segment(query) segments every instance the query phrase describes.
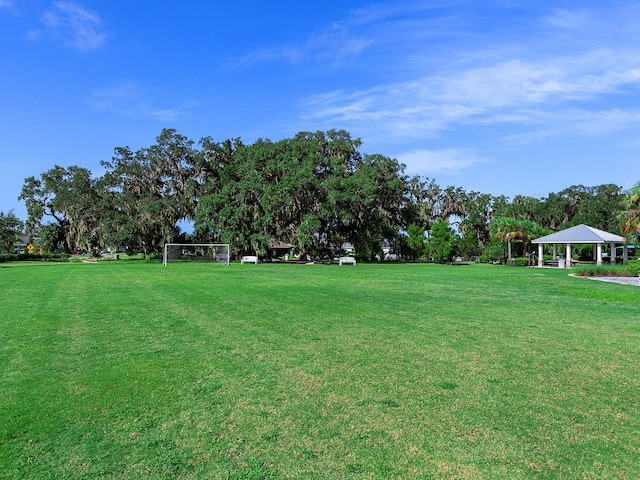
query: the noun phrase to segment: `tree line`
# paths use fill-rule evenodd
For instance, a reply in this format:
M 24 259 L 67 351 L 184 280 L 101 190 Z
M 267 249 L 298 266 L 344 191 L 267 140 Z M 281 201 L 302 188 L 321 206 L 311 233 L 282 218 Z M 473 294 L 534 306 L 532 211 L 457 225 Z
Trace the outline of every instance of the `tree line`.
M 518 195 L 513 198 L 466 190 L 456 186 L 441 187 L 434 179 L 406 175 L 404 165 L 386 155 L 361 153 L 361 141 L 343 130 L 303 132 L 279 141 L 260 139 L 247 145 L 240 138 L 217 141 L 207 136 L 197 143 L 173 129 L 164 129 L 151 146 L 133 151 L 130 147 L 117 147 L 111 160 L 101 162 L 104 173 L 99 177 L 83 166 L 54 167 L 37 177 L 26 177 L 19 198 L 26 203 L 28 217 L 24 227 L 28 234 L 39 238 L 40 247 L 49 252 L 60 248 L 68 252 L 80 248 L 87 250 L 124 246 L 149 252 L 160 251 L 166 242 L 187 240 L 177 226 L 183 221 L 193 222 L 191 241 L 229 243 L 235 255 L 248 254 L 268 255 L 271 240 L 295 244 L 302 256 L 329 258 L 346 242 L 351 243 L 360 258 L 367 259 L 380 258 L 383 244 L 401 255 L 417 258 L 426 256 L 435 261 L 448 261 L 452 255 L 483 255 L 505 259 L 505 246 L 519 241 L 517 248 L 526 249 L 526 238 L 582 223 L 614 233 L 631 233 L 639 228 L 631 192 L 624 193 L 619 185 L 573 186 L 543 198 Z

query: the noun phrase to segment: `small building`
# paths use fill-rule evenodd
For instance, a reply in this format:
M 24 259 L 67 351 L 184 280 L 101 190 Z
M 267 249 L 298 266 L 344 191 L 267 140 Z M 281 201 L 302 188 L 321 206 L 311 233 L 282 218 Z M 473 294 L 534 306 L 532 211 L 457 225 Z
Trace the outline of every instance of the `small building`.
M 22 234 L 19 240 L 17 240 L 14 244 L 15 249 L 15 253 L 21 253 L 26 251 L 26 249 L 30 242 L 29 243 L 30 237 L 26 234 Z M 31 240 L 34 245 L 35 245 L 38 240 L 37 238 L 32 238 Z
M 545 244 L 551 244 L 553 247 L 553 257 L 554 261 L 558 261 L 558 266 L 562 266 L 567 268 L 571 267 L 572 249 L 572 245 L 581 244 L 593 244 L 593 260 L 601 266 L 603 257 L 602 248 L 605 243 L 610 245 L 611 251 L 615 253 L 616 245 L 623 245 L 623 261 L 628 260 L 628 252 L 625 239 L 621 236 L 607 232 L 582 224 L 549 235 L 532 240 L 532 244 L 538 244 L 538 265 L 543 267 L 543 249 Z M 558 245 L 564 245 L 566 262 L 561 261 L 558 256 Z M 615 263 L 615 255 L 612 254 L 611 263 Z
M 290 244 L 275 240 L 270 240 L 267 246 L 267 249 L 271 258 L 275 258 L 284 257 L 287 259 L 291 254 L 291 250 L 295 248 L 295 245 Z

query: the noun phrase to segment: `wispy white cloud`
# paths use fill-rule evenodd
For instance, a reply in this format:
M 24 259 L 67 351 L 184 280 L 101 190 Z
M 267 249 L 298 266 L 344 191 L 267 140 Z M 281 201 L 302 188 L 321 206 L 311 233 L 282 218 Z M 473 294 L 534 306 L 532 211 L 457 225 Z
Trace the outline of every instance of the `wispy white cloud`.
M 115 86 L 94 89 L 87 101 L 91 107 L 98 111 L 104 111 L 113 110 L 127 104 L 129 105 L 141 102 L 145 102 L 144 98 L 144 94 L 141 88 L 134 82 L 126 82 Z
M 364 7 L 356 8 L 351 11 L 351 16 L 350 21 L 356 24 L 367 24 L 376 23 L 382 21 L 387 22 L 395 18 L 405 18 L 407 15 L 412 16 L 419 15 L 424 12 L 429 11 L 433 11 L 440 8 L 447 3 L 415 1 L 413 2 L 404 2 L 399 4 L 393 3 L 376 3 L 368 5 Z
M 550 33 L 557 36 L 560 40 L 579 45 L 592 45 L 604 42 L 618 42 L 621 46 L 628 45 L 637 35 L 640 10 L 640 3 L 632 1 L 628 2 L 621 1 L 608 4 L 602 4 L 600 8 L 595 4 L 572 5 L 572 8 L 556 8 L 542 18 L 541 24 L 555 29 Z
M 582 9 L 578 10 L 569 10 L 560 8 L 555 10 L 543 19 L 548 25 L 556 28 L 574 31 L 579 30 L 585 27 L 585 24 L 592 22 L 592 17 L 587 10 Z
M 635 137 L 637 138 L 634 138 L 625 142 L 625 146 L 635 148 L 639 148 L 640 150 L 640 139 L 639 137 Z M 640 159 L 638 161 L 640 164 Z
M 282 61 L 294 63 L 315 60 L 329 61 L 339 63 L 351 57 L 358 56 L 373 43 L 373 39 L 357 35 L 351 32 L 346 26 L 339 23 L 335 23 L 330 26 L 309 36 L 304 43 L 297 45 L 291 44 L 268 47 L 251 52 L 239 59 L 233 61 L 227 69 L 231 70 L 241 68 L 246 68 L 256 63 L 270 61 Z
M 184 117 L 187 115 L 186 109 L 182 107 L 170 109 L 152 109 L 147 112 L 146 116 L 153 119 L 164 122 L 172 122 Z
M 301 57 L 297 50 L 284 47 L 280 49 L 268 48 L 264 48 L 247 54 L 238 59 L 236 59 L 225 68 L 228 70 L 242 69 L 247 68 L 257 63 L 268 61 L 282 60 L 291 61 L 296 61 Z
M 188 115 L 188 111 L 198 106 L 193 102 L 184 102 L 175 108 L 156 108 L 157 96 L 153 95 L 134 82 L 128 81 L 114 86 L 94 89 L 86 101 L 91 108 L 100 112 L 112 112 L 132 118 L 149 118 L 165 122 L 175 121 Z
M 41 18 L 44 28 L 30 32 L 31 38 L 40 38 L 44 35 L 50 36 L 65 46 L 83 51 L 95 50 L 103 46 L 106 41 L 106 34 L 100 31 L 102 21 L 98 15 L 71 1 L 56 1 L 49 10 L 44 13 Z
M 606 135 L 628 129 L 633 126 L 640 126 L 640 110 L 633 110 L 611 109 L 605 110 L 570 109 L 558 111 L 532 111 L 530 117 L 533 125 L 516 133 L 504 136 L 501 140 L 506 143 L 518 145 L 529 144 L 548 138 L 567 136 L 590 137 Z
M 474 165 L 487 161 L 482 158 L 474 151 L 470 149 L 442 149 L 438 150 L 420 149 L 415 149 L 405 152 L 399 153 L 396 157 L 399 162 L 405 164 L 407 168 L 407 172 L 411 174 L 417 174 L 429 176 L 442 174 L 453 175 Z
M 401 50 L 406 53 L 414 47 L 419 51 L 424 51 L 424 41 L 443 36 L 450 36 L 452 30 L 462 27 L 459 17 L 453 16 L 423 18 L 425 12 L 434 11 L 444 7 L 437 2 L 417 2 L 379 3 L 350 11 L 349 15 L 311 33 L 306 39 L 297 44 L 272 45 L 257 49 L 229 63 L 229 70 L 248 67 L 260 63 L 276 61 L 294 63 L 318 61 L 340 66 L 348 60 L 361 57 L 373 48 L 382 50 L 391 45 L 389 59 L 379 68 L 384 69 L 390 66 L 389 61 L 398 62 L 397 49 L 392 47 L 401 44 Z M 448 4 L 452 2 L 442 2 Z
M 593 100 L 603 95 L 621 94 L 627 89 L 640 88 L 640 51 L 635 58 L 609 51 L 591 53 L 580 58 L 563 58 L 545 62 L 528 62 L 513 60 L 486 67 L 481 67 L 443 73 L 406 82 L 383 85 L 360 91 L 336 91 L 309 97 L 304 103 L 310 117 L 330 123 L 382 122 L 386 123 L 402 121 L 412 129 L 418 125 L 419 135 L 433 134 L 456 123 L 499 122 L 519 122 L 528 123 L 535 119 L 535 109 L 559 108 L 577 102 Z M 413 134 L 409 130 L 405 135 Z
M 311 36 L 302 50 L 313 56 L 341 61 L 349 57 L 360 55 L 365 49 L 374 43 L 373 39 L 367 38 L 353 34 L 348 28 L 343 25 L 335 22 L 330 28 Z
M 456 52 L 448 52 L 451 61 L 425 75 L 419 66 L 415 67 L 413 78 L 393 83 L 380 83 L 363 90 L 339 90 L 313 95 L 301 101 L 303 121 L 350 129 L 365 137 L 384 135 L 399 142 L 432 137 L 462 126 L 483 125 L 509 126 L 520 131 L 502 139 L 511 142 L 531 141 L 550 136 L 613 131 L 640 124 L 637 113 L 622 106 L 617 110 L 600 108 L 597 103 L 606 98 L 636 97 L 640 86 L 640 38 L 637 33 L 623 43 L 610 47 L 606 41 L 585 45 L 586 36 L 563 48 L 549 48 L 550 40 L 543 41 L 546 47 L 540 50 L 527 39 L 518 37 L 503 39 L 513 44 L 507 49 L 493 49 L 483 40 L 481 49 L 467 43 Z M 582 28 L 585 15 L 556 12 L 554 19 L 546 19 L 546 27 L 575 33 L 575 29 Z M 596 28 L 596 19 L 590 15 L 591 28 Z

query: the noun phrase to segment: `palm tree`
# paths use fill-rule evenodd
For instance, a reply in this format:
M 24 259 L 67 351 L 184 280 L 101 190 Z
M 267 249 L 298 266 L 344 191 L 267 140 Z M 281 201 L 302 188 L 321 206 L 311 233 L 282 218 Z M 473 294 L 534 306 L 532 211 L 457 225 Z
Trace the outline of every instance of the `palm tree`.
M 497 217 L 491 222 L 490 229 L 490 234 L 492 238 L 495 238 L 501 241 L 507 241 L 508 249 L 508 262 L 512 257 L 512 240 L 523 239 L 524 235 L 520 226 L 521 221 L 511 217 Z
M 492 237 L 502 241 L 507 241 L 508 247 L 508 258 L 512 259 L 512 241 L 523 241 L 523 252 L 526 252 L 527 243 L 530 239 L 549 234 L 549 230 L 530 220 L 522 219 L 522 220 L 509 217 L 497 217 L 491 222 L 490 233 Z
M 630 189 L 623 199 L 622 211 L 618 216 L 620 223 L 621 231 L 626 235 L 640 234 L 640 181 L 635 186 Z

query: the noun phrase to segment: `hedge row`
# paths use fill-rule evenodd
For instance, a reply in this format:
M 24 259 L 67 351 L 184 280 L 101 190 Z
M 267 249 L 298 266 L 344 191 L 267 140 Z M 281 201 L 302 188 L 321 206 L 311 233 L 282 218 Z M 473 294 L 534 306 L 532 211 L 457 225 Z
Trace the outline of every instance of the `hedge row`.
M 70 255 L 61 253 L 49 254 L 34 254 L 22 253 L 20 254 L 0 254 L 0 263 L 15 261 L 53 261 L 64 262 L 68 261 Z

